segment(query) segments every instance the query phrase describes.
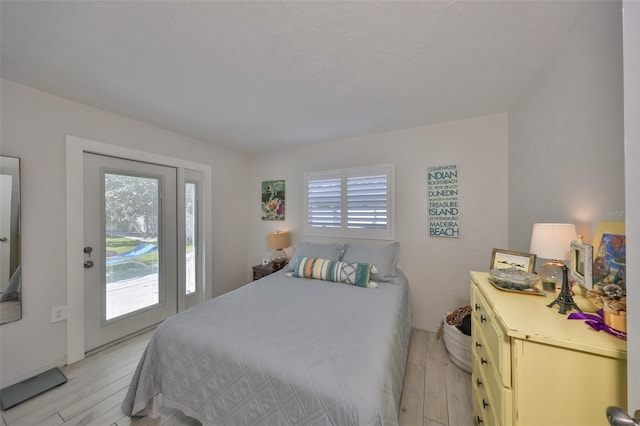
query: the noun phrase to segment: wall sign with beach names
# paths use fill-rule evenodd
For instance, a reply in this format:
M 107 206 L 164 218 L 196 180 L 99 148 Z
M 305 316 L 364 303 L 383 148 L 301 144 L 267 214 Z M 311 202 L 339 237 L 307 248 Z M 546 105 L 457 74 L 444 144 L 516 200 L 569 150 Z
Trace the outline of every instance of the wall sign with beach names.
M 458 170 L 456 165 L 447 165 L 443 166 L 433 166 L 427 168 L 428 214 L 429 237 L 439 237 L 456 238 L 460 237 L 459 214 L 458 183 Z

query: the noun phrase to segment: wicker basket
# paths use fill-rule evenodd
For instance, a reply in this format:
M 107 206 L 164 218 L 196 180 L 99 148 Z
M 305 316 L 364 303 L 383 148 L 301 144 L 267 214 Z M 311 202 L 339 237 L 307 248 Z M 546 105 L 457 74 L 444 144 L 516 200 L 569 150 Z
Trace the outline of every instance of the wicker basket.
M 471 374 L 471 370 L 472 359 L 471 355 L 472 341 L 471 336 L 466 335 L 459 330 L 456 326 L 447 323 L 447 319 L 446 316 L 443 325 L 443 336 L 445 347 L 453 363 L 467 372 Z

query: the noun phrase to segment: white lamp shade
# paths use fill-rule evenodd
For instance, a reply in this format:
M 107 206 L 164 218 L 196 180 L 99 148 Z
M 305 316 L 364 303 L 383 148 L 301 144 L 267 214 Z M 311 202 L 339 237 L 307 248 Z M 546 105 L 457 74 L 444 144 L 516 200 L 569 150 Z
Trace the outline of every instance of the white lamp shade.
M 533 225 L 530 249 L 531 253 L 536 254 L 539 258 L 548 259 L 561 260 L 565 261 L 570 259 L 570 252 L 571 242 L 576 240 L 576 232 L 574 224 L 562 223 L 537 223 Z

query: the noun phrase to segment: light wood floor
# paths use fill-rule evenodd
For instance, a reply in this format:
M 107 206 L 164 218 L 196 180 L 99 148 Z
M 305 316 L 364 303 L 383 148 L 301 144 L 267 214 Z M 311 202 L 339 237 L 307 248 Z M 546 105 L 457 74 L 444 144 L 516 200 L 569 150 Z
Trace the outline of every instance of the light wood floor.
M 53 426 L 57 425 L 136 426 L 155 425 L 201 425 L 195 420 L 185 416 L 177 410 L 165 408 L 160 409 L 161 418 L 154 420 L 146 417 L 133 420 L 120 414 L 120 405 L 124 398 L 132 375 L 151 333 L 149 332 L 87 357 L 81 361 L 61 369 L 69 379 L 67 383 L 10 409 L 2 412 L 2 426 L 24 425 L 29 426 L 38 425 Z M 399 418 L 401 426 L 461 426 L 472 425 L 471 402 L 471 376 L 453 364 L 448 357 L 442 341 L 437 339 L 435 333 L 413 329 Z

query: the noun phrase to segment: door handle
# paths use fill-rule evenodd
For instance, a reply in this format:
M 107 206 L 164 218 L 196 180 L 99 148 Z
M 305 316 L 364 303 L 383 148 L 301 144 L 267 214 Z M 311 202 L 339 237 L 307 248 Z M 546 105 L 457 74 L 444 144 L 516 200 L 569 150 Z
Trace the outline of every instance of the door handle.
M 607 419 L 610 425 L 615 426 L 640 426 L 640 410 L 637 410 L 635 414 L 636 420 L 630 416 L 624 411 L 618 407 L 609 406 L 606 410 Z
M 85 262 L 84 260 L 84 267 L 85 269 L 89 269 L 93 267 L 94 266 L 94 262 L 90 260 L 86 260 Z M 87 254 L 90 259 L 91 255 L 93 248 L 89 246 L 85 247 L 84 246 L 83 253 Z
M 6 237 L 0 237 L 0 242 L 4 242 L 8 241 L 8 238 Z

